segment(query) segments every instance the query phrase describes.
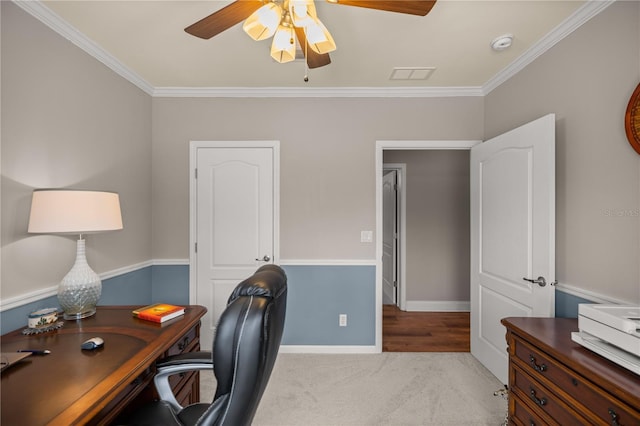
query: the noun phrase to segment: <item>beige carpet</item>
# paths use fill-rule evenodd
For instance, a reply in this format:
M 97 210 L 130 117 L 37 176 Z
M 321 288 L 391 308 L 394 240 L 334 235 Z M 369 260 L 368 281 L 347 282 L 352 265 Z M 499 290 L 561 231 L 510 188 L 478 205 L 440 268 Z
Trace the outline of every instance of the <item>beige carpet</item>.
M 503 385 L 468 353 L 383 353 L 367 355 L 280 354 L 254 420 L 253 426 L 348 426 L 390 425 L 397 426 L 422 425 L 498 425 L 503 423 L 507 407 L 506 400 L 493 394 Z M 212 373 L 202 373 L 202 401 L 211 401 L 215 384 Z

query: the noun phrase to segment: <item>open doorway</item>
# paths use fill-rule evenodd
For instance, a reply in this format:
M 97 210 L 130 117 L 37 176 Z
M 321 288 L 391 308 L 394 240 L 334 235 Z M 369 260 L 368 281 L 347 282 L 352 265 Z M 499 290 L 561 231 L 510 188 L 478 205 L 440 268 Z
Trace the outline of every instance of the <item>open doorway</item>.
M 468 193 L 469 149 L 480 141 L 379 141 L 377 145 L 377 223 L 384 226 L 383 179 L 384 171 L 388 164 L 406 164 L 406 176 L 403 182 L 405 213 L 400 226 L 404 226 L 406 237 L 402 239 L 404 270 L 399 281 L 398 294 L 403 303 L 389 303 L 389 298 L 385 296 L 385 270 L 383 262 L 378 263 L 376 278 L 380 296 L 377 300 L 380 315 L 379 330 L 381 334 L 384 320 L 385 334 L 391 329 L 397 331 L 395 348 L 420 352 L 420 336 L 426 336 L 430 351 L 468 351 L 469 319 L 469 197 Z M 376 258 L 384 260 L 385 238 L 379 238 L 377 248 L 382 255 Z M 382 348 L 382 334 L 380 336 L 381 350 L 390 350 L 389 341 Z M 378 229 L 377 234 L 383 236 L 384 232 Z M 451 342 L 454 346 L 447 346 L 445 342 Z M 404 333 L 406 341 L 401 340 Z

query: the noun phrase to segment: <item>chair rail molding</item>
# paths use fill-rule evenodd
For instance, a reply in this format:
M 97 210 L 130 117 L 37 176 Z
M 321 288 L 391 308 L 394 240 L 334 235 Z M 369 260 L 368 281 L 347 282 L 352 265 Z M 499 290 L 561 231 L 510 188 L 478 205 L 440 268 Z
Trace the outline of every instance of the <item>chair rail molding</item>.
M 15 308 L 47 298 L 57 295 L 58 283 L 55 283 L 43 288 L 20 295 L 12 297 L 0 299 L 0 312 Z M 186 265 L 190 264 L 188 259 L 155 259 L 141 262 L 104 272 L 98 274 L 101 280 L 105 280 L 143 269 L 148 267 L 157 266 L 165 266 Z

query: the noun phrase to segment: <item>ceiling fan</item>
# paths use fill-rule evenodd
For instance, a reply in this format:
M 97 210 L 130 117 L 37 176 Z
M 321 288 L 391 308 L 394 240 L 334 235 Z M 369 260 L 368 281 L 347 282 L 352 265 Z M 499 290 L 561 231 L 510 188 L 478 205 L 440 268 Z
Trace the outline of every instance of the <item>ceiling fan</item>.
M 282 63 L 291 61 L 295 59 L 296 38 L 301 46 L 308 68 L 318 68 L 332 63 L 328 54 L 337 47 L 330 33 L 317 17 L 314 0 L 237 0 L 186 28 L 187 33 L 200 38 L 209 39 L 244 20 L 243 28 L 247 34 L 255 40 L 262 40 L 274 36 L 270 55 L 277 61 Z M 437 0 L 326 0 L 331 3 L 354 6 L 385 11 L 424 16 L 432 9 Z

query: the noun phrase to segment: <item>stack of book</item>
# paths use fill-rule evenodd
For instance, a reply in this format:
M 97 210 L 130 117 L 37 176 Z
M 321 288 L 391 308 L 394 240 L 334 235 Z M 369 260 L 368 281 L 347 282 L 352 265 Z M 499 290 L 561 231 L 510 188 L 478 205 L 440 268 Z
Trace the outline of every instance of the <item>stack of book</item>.
M 185 310 L 184 306 L 179 306 L 163 303 L 158 303 L 156 304 L 150 305 L 139 308 L 132 311 L 133 315 L 138 318 L 141 319 L 158 323 L 162 323 L 180 316 L 184 314 Z

